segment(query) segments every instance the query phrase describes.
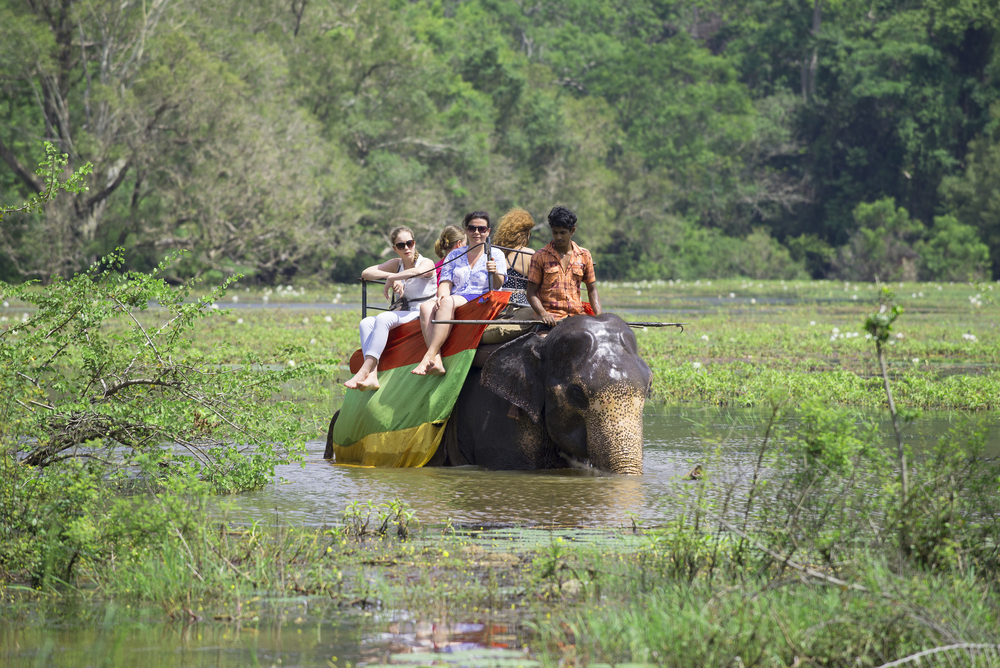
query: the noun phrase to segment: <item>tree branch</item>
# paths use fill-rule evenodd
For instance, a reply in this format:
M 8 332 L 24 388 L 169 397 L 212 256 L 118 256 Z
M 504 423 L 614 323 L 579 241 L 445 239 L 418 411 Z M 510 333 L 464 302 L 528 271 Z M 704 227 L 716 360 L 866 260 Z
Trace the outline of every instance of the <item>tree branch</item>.
M 9 148 L 8 148 L 0 137 L 0 155 L 10 168 L 27 186 L 33 190 L 35 194 L 41 194 L 45 189 L 45 184 L 36 175 L 25 168 Z

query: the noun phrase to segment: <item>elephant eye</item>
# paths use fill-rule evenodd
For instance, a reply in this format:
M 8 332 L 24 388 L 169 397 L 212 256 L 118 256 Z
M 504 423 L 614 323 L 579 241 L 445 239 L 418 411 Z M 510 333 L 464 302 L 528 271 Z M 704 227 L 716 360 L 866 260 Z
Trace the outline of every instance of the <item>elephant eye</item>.
M 585 393 L 581 387 L 577 385 L 571 385 L 568 393 L 571 403 L 581 408 L 586 408 L 589 403 Z

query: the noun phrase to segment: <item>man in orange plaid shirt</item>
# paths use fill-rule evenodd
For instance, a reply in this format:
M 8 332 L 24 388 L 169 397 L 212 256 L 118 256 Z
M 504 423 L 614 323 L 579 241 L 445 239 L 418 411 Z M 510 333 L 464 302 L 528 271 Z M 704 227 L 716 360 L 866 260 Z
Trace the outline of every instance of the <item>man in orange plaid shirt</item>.
M 586 313 L 580 297 L 580 282 L 586 284 L 590 305 L 595 315 L 601 315 L 601 308 L 593 262 L 590 252 L 571 241 L 576 230 L 577 216 L 563 206 L 556 206 L 549 212 L 548 219 L 552 233 L 552 241 L 532 256 L 528 274 L 526 292 L 528 302 L 539 317 L 550 327 L 567 316 Z

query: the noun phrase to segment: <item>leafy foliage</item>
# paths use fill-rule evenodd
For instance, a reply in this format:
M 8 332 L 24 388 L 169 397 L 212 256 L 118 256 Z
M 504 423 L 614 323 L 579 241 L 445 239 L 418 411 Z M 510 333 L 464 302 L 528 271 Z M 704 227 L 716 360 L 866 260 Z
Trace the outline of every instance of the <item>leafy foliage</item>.
M 151 457 L 159 471 L 185 470 L 192 465 L 220 492 L 258 488 L 270 480 L 276 463 L 298 457 L 303 443 L 292 406 L 274 399 L 284 383 L 313 372 L 311 365 L 275 370 L 264 369 L 260 357 L 246 353 L 238 364 L 229 364 L 225 343 L 210 351 L 201 351 L 190 337 L 200 319 L 217 317 L 216 300 L 221 299 L 231 281 L 190 303 L 190 284 L 172 288 L 162 278 L 170 263 L 164 261 L 153 274 L 120 271 L 124 258 L 119 251 L 70 280 L 57 279 L 44 291 L 0 283 L 2 297 L 32 303 L 38 310 L 0 332 L 0 385 L 9 401 L 4 405 L 2 440 L 4 450 L 28 466 L 48 466 L 67 459 L 86 458 L 122 469 Z
M 513 0 L 420 2 L 323 0 L 279 6 L 255 0 L 194 6 L 155 0 L 141 14 L 124 5 L 95 10 L 87 3 L 62 12 L 21 0 L 0 0 L 0 41 L 11 46 L 0 58 L 0 205 L 15 206 L 47 187 L 29 170 L 42 140 L 51 140 L 73 170 L 93 163 L 86 198 L 58 200 L 41 215 L 13 214 L 4 218 L 0 278 L 11 280 L 73 275 L 117 247 L 126 247 L 125 267 L 149 271 L 174 249 L 190 252 L 172 266 L 172 280 L 204 275 L 214 280 L 240 272 L 268 286 L 302 275 L 347 281 L 384 250 L 384 235 L 394 224 L 408 223 L 426 249 L 444 225 L 473 209 L 524 206 L 541 220 L 554 203 L 566 204 L 580 215 L 579 241 L 594 251 L 602 277 L 791 276 L 804 261 L 810 274 L 869 279 L 879 251 L 895 255 L 879 276 L 944 275 L 940 249 L 918 269 L 910 259 L 922 234 L 865 223 L 857 208 L 889 200 L 915 224 L 932 227 L 935 216 L 953 216 L 976 232 L 961 231 L 962 245 L 979 258 L 976 236 L 991 250 L 991 272 L 1000 277 L 994 189 L 999 18 L 981 3 L 901 2 L 791 2 L 784 0 L 613 3 L 608 0 L 562 0 L 532 7 Z M 740 246 L 744 256 L 738 262 L 716 262 Z M 883 227 L 892 240 L 883 244 L 876 234 Z M 747 256 L 765 252 L 764 267 Z M 790 264 L 775 243 L 791 250 Z

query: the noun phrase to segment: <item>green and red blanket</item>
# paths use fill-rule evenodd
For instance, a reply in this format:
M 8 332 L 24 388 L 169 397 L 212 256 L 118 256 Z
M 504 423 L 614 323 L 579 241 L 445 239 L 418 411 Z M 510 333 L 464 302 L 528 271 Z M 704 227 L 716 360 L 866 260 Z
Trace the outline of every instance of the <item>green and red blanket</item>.
M 411 321 L 391 330 L 386 348 L 379 360 L 378 371 L 380 388 L 372 393 L 348 389 L 333 434 L 334 452 L 336 463 L 370 467 L 421 467 L 430 460 L 440 443 L 445 426 L 464 383 L 486 325 L 455 325 L 441 352 L 447 372 L 444 376 L 418 376 L 411 373 L 427 350 L 417 321 Z M 456 309 L 455 319 L 476 320 L 492 320 L 508 302 L 511 293 L 494 291 Z M 351 358 L 351 372 L 355 374 L 364 362 L 359 349 Z

